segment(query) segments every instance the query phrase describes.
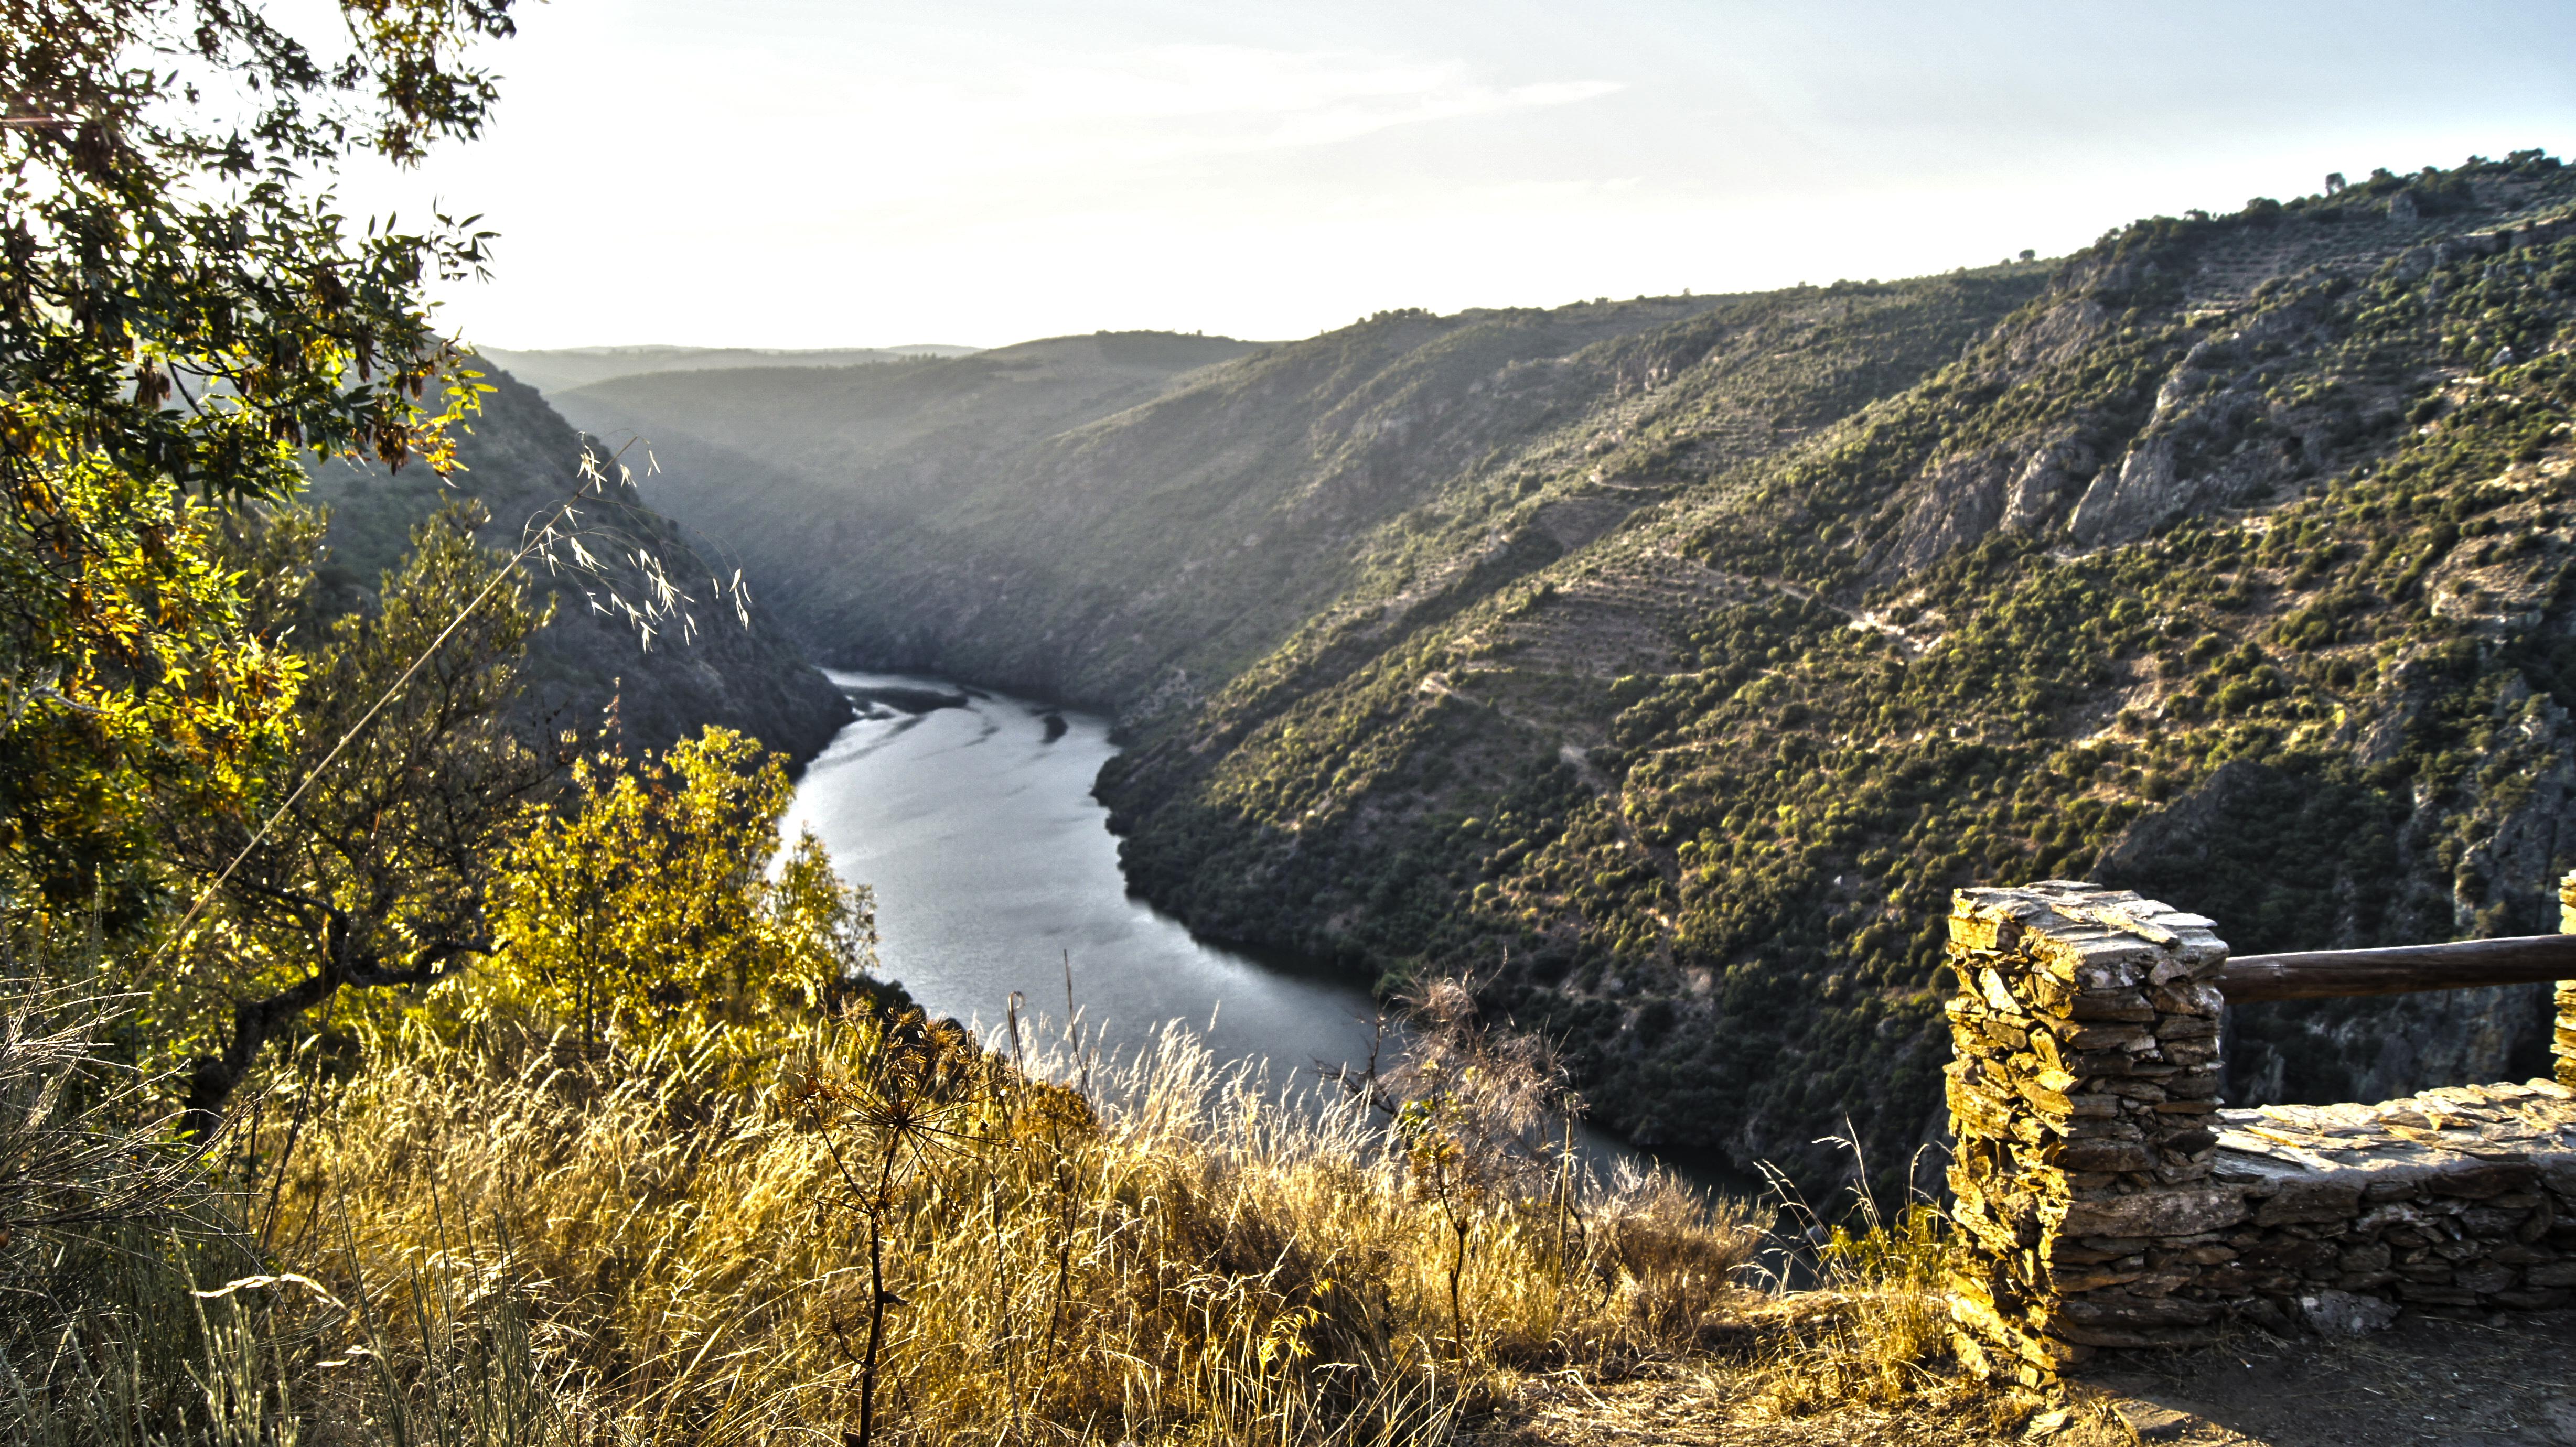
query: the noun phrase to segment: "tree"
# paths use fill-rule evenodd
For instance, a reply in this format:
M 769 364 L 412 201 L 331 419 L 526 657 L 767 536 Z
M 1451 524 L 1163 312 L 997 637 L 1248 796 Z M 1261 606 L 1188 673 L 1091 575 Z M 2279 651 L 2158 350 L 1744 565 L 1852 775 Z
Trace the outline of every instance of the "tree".
M 321 183 L 360 146 L 409 163 L 438 138 L 476 135 L 495 96 L 490 78 L 463 61 L 471 43 L 510 34 L 509 0 L 340 0 L 346 52 L 324 56 L 240 0 L 0 0 L 0 478 L 0 907 L 19 923 L 77 909 L 129 926 L 150 913 L 152 801 L 218 811 L 247 801 L 263 764 L 286 750 L 300 670 L 291 653 L 249 628 L 239 576 L 216 564 L 223 507 L 293 494 L 302 454 L 368 455 L 389 465 L 449 463 L 445 426 L 473 403 L 457 349 L 434 331 L 425 282 L 479 271 L 488 237 L 466 219 L 419 232 L 349 227 Z
M 204 922 L 182 942 L 175 992 L 158 1004 L 159 1034 L 199 1053 L 189 1064 L 186 1107 L 191 1128 L 208 1128 L 265 1043 L 346 987 L 426 987 L 497 945 L 485 911 L 488 890 L 522 810 L 552 792 L 556 769 L 511 732 L 506 718 L 527 636 L 545 621 L 514 558 L 476 545 L 472 510 L 450 506 L 415 529 L 411 556 L 383 579 L 375 609 L 341 617 L 312 661 L 288 750 L 273 777 L 308 783 L 266 820 L 245 809 L 172 808 L 160 822 L 175 863 L 212 890 Z M 273 555 L 289 556 L 313 525 L 290 517 L 250 530 Z M 288 565 L 271 561 L 267 576 L 278 579 Z
M 713 727 L 630 769 L 611 756 L 576 763 L 568 808 L 542 815 L 510 848 L 493 893 L 502 942 L 485 975 L 498 997 L 579 1034 L 586 1045 L 612 1030 L 632 1040 L 680 1023 L 762 1032 L 806 1019 L 853 990 L 899 1005 L 900 988 L 868 981 L 876 940 L 868 894 L 841 884 L 819 842 L 807 833 L 781 855 L 780 822 L 792 791 L 781 762 L 744 735 Z

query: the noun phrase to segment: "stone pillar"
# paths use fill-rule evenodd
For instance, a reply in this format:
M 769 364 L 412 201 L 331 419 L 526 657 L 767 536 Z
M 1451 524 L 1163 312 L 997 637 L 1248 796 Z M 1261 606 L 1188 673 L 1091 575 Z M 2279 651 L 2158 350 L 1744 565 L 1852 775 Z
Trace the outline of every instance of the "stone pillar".
M 2554 1045 L 2556 1079 L 2560 1085 L 2576 1088 L 2576 980 L 2561 980 L 2556 989 L 2556 1014 Z M 2571 872 L 2561 883 L 2562 933 L 2576 933 L 2576 872 Z
M 1956 891 L 1947 957 L 1962 987 L 1948 1007 L 1956 1048 L 1946 1087 L 1957 1147 L 1950 1175 L 1957 1220 L 1979 1249 L 1951 1286 L 1960 1353 L 1988 1375 L 2040 1385 L 2102 1348 L 2199 1342 L 2247 1296 L 2227 1229 L 2248 1219 L 2244 1193 L 2213 1182 L 2222 996 L 2215 980 L 2229 952 L 2206 918 L 2087 883 L 2048 881 L 2022 888 Z

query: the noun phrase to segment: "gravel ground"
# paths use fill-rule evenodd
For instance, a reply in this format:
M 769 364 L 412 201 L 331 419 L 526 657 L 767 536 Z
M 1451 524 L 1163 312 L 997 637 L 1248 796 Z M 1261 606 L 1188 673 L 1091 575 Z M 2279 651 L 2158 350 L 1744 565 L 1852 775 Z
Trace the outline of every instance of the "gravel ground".
M 1934 1389 L 1893 1407 L 1860 1404 L 1791 1416 L 1767 1408 L 1758 1384 L 1744 1368 L 1722 1361 L 1661 1363 L 1614 1382 L 1567 1372 L 1526 1376 L 1504 1409 L 1471 1425 L 1460 1441 L 1470 1447 L 1629 1447 L 1633 1444 L 1837 1444 L 1942 1447 L 2011 1443 L 2067 1447 L 2120 1447 L 2137 1441 L 2211 1447 L 2414 1447 L 2430 1443 L 2480 1447 L 2576 1447 L 2576 1310 L 2469 1319 L 2408 1317 L 2385 1333 L 2354 1340 L 2279 1340 L 2250 1333 L 2215 1348 L 2132 1360 L 2088 1378 L 2053 1401 L 2012 1400 L 1969 1387 Z

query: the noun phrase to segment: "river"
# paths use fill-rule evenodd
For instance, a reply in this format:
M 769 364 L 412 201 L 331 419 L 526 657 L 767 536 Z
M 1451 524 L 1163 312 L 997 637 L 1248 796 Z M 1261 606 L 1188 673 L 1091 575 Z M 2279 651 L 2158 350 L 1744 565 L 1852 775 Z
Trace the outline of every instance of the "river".
M 1347 980 L 1210 945 L 1127 892 L 1104 807 L 1092 795 L 1093 780 L 1115 749 L 1105 719 L 925 677 L 836 671 L 831 675 L 864 711 L 807 767 L 785 825 L 810 829 L 825 843 L 843 877 L 875 890 L 883 975 L 901 981 L 928 1013 L 996 1025 L 1016 990 L 1029 1010 L 1064 1019 L 1069 969 L 1072 999 L 1100 1050 L 1133 1052 L 1175 1018 L 1197 1030 L 1220 1059 L 1264 1061 L 1277 1082 L 1317 1065 L 1365 1064 L 1375 1036 L 1374 1003 Z

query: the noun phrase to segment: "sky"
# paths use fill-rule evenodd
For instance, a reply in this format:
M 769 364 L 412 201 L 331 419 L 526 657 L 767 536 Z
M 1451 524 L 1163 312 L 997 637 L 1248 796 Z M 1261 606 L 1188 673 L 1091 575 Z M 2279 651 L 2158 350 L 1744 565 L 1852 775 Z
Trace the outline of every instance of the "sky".
M 1274 340 L 1314 335 L 1384 308 L 1555 305 L 1598 296 L 1741 291 L 1986 265 L 2024 248 L 2061 255 L 2134 218 L 2314 192 L 2328 171 L 2407 170 L 2535 146 L 2576 161 L 2576 4 L 2550 3 L 2201 3 L 1641 0 L 1185 4 L 994 0 L 553 0 L 521 12 L 521 34 L 483 54 L 503 78 L 499 114 L 481 141 L 444 147 L 415 172 L 359 166 L 341 184 L 352 211 L 480 213 L 499 234 L 493 280 L 444 288 L 442 318 L 474 343 L 519 348 L 658 343 L 796 348 L 944 343 L 986 346 L 1100 329 L 1158 328 Z

